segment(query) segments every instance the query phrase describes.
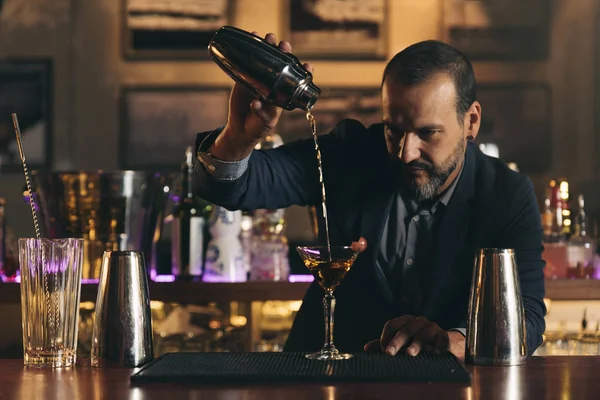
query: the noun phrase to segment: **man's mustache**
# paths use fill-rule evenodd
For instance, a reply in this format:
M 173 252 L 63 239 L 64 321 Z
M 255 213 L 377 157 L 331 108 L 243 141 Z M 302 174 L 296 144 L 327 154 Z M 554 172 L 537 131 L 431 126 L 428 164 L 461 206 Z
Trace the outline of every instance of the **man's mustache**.
M 401 165 L 405 168 L 417 168 L 422 169 L 431 174 L 434 170 L 434 166 L 431 164 L 426 163 L 421 161 L 411 161 L 410 163 Z

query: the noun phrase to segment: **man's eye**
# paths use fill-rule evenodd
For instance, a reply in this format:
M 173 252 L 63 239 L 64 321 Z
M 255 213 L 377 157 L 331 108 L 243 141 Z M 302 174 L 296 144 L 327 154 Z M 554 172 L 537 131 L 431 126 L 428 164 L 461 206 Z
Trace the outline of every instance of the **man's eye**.
M 441 132 L 439 129 L 423 129 L 419 131 L 419 135 L 422 136 L 431 136 L 437 134 Z

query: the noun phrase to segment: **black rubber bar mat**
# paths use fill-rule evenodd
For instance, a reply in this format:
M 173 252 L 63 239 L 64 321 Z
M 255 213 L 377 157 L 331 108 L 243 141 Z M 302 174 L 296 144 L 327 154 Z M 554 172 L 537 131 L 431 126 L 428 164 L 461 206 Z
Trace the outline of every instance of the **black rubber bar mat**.
M 348 360 L 326 362 L 306 359 L 303 353 L 192 353 L 186 352 L 165 354 L 147 364 L 139 371 L 131 376 L 131 384 L 158 383 L 201 384 L 221 384 L 303 382 L 451 382 L 471 383 L 471 375 L 459 361 L 450 353 L 437 355 L 430 353 L 422 353 L 415 357 L 405 355 L 391 356 L 383 354 L 361 353 Z

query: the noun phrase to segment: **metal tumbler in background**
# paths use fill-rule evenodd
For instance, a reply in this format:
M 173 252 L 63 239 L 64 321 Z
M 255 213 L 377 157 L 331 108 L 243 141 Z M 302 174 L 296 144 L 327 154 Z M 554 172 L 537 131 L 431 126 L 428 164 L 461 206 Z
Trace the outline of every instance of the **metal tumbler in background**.
M 84 257 L 82 275 L 82 279 L 99 279 L 104 250 L 128 250 L 143 251 L 149 274 L 154 276 L 157 267 L 156 250 L 158 240 L 162 231 L 162 223 L 168 198 L 168 190 L 172 179 L 166 175 L 139 171 L 32 171 L 33 199 L 39 214 L 39 222 L 43 237 L 52 238 L 63 238 L 76 237 L 84 239 Z
M 527 354 L 525 317 L 514 249 L 503 249 L 485 248 L 479 250 L 476 257 L 471 289 L 466 334 L 466 347 L 465 362 L 469 364 L 482 365 L 516 365 L 523 364 L 526 360 Z
M 100 279 L 96 304 L 96 313 L 93 328 L 91 360 L 92 366 L 114 365 L 126 367 L 138 367 L 153 359 L 153 336 L 148 285 L 143 253 L 136 251 L 106 251 L 103 257 Z

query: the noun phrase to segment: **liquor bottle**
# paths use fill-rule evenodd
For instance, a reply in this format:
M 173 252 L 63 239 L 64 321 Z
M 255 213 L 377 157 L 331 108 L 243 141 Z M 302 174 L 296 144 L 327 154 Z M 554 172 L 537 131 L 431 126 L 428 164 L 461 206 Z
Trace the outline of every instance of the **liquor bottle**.
M 254 216 L 253 236 L 252 241 L 252 262 L 250 274 L 250 279 L 257 281 L 288 281 L 290 270 L 288 255 L 289 249 L 288 241 L 283 232 L 285 222 L 284 217 L 284 210 L 256 210 Z
M 574 219 L 574 233 L 569 240 L 567 244 L 567 277 L 572 278 L 580 278 L 589 279 L 594 276 L 594 252 L 596 248 L 595 242 L 588 233 L 588 220 L 585 211 L 584 196 L 579 194 L 578 199 L 578 212 Z
M 559 243 L 565 243 L 566 239 L 570 236 L 572 223 L 568 204 L 569 198 L 569 185 L 567 180 L 563 178 L 549 181 L 548 196 L 550 200 L 550 207 L 549 207 L 553 214 L 552 229 L 550 242 Z
M 285 220 L 285 209 L 269 210 L 262 209 L 254 211 L 253 220 L 252 252 L 251 261 L 250 280 L 275 281 L 288 281 L 290 270 L 288 254 L 289 250 L 288 240 L 284 234 Z M 256 145 L 255 149 L 272 149 L 280 146 L 284 143 L 279 134 L 273 134 L 265 137 Z
M 200 280 L 202 275 L 203 267 L 204 229 L 205 224 L 204 207 L 195 197 L 192 190 L 193 168 L 193 151 L 191 146 L 186 148 L 185 161 L 182 165 L 181 176 L 181 192 L 173 213 L 172 230 L 172 269 L 176 280 Z
M 252 262 L 253 230 L 253 217 L 251 211 L 243 211 L 242 214 L 241 227 L 240 240 L 242 244 L 243 250 L 244 267 L 246 272 L 247 279 L 250 279 L 250 274 Z
M 4 198 L 0 198 L 0 276 L 0 282 L 5 281 L 9 282 L 16 281 L 20 274 L 19 268 L 17 242 L 7 224 L 7 216 L 6 201 Z
M 562 228 L 560 231 L 560 233 L 562 240 L 566 240 L 572 235 L 574 227 L 573 220 L 569 204 L 570 198 L 570 194 L 569 183 L 566 178 L 559 178 L 558 192 L 559 196 L 560 212 L 562 216 Z
M 549 197 L 546 197 L 544 204 L 544 209 L 542 213 L 541 217 L 543 232 L 543 239 L 545 243 L 550 243 L 554 241 L 553 232 L 553 228 L 554 214 L 551 207 L 551 201 Z
M 244 262 L 244 252 L 240 235 L 242 231 L 242 212 L 239 210 L 235 211 L 231 211 L 219 206 L 214 206 L 209 221 L 210 226 L 209 230 L 212 237 L 207 246 L 204 275 L 203 276 L 203 281 L 208 282 L 245 282 L 247 278 L 246 270 Z

